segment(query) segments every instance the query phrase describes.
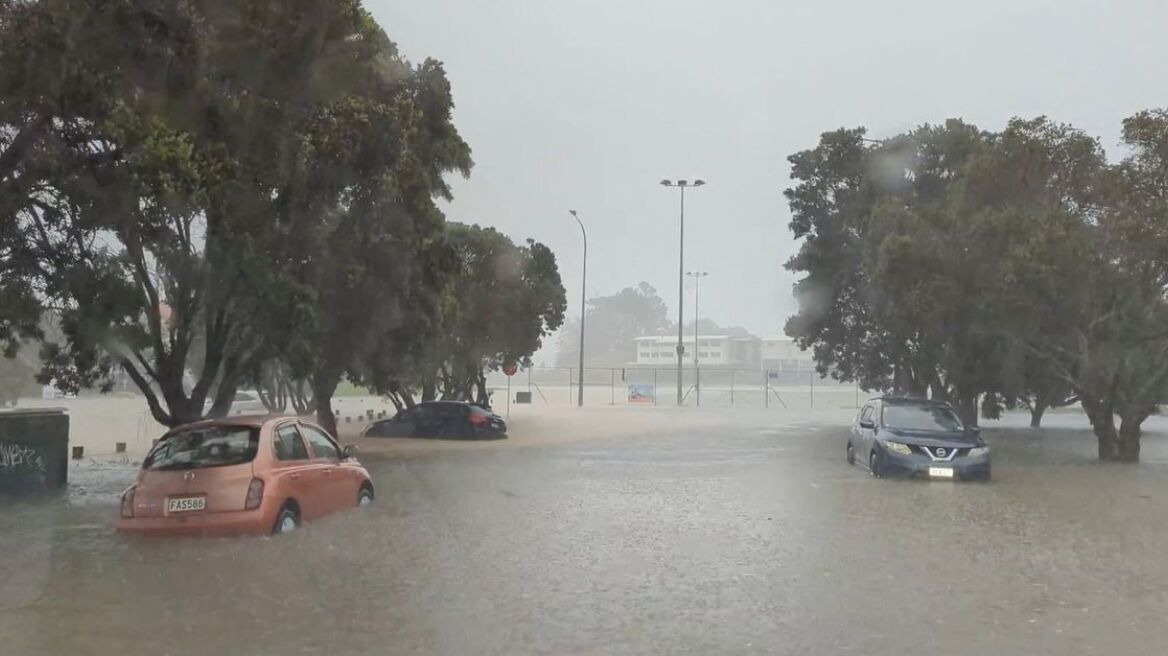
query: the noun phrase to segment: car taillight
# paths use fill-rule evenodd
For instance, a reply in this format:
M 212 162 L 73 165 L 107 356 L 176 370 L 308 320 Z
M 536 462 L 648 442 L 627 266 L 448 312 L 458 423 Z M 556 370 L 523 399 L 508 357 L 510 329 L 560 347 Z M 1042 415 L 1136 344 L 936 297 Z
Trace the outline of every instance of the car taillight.
M 121 494 L 120 509 L 121 517 L 126 518 L 133 518 L 133 505 L 136 487 L 134 486 L 130 486 Z
M 245 505 L 245 509 L 253 509 L 258 508 L 262 500 L 264 488 L 264 482 L 260 479 L 256 478 L 251 481 L 248 488 Z
M 475 414 L 470 414 L 468 418 L 470 424 L 477 426 L 481 426 L 487 424 L 487 418 L 485 415 Z

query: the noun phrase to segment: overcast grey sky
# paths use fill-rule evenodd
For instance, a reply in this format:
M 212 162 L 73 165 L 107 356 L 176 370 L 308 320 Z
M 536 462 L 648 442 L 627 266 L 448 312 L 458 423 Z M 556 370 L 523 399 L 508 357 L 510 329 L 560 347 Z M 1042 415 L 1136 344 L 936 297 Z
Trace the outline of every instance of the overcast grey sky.
M 558 255 L 573 317 L 579 313 L 580 232 L 566 211 L 577 208 L 589 231 L 588 296 L 608 294 L 644 280 L 655 286 L 677 314 L 678 192 L 657 186 L 661 178 L 705 178 L 709 186 L 687 194 L 685 268 L 710 271 L 701 290 L 701 314 L 723 324 L 743 325 L 757 334 L 779 333 L 795 306 L 790 291 L 794 278 L 781 267 L 797 246 L 787 230 L 789 215 L 781 191 L 789 185 L 787 155 L 814 145 L 820 133 L 843 126 L 867 125 L 873 137 L 887 136 L 921 123 L 961 117 L 987 129 L 998 129 L 1012 116 L 1048 115 L 1094 133 L 1114 155 L 1122 119 L 1140 109 L 1168 104 L 1163 74 L 1168 63 L 1168 3 L 1163 0 L 719 0 L 366 0 L 379 22 L 412 61 L 431 56 L 445 62 L 455 93 L 457 125 L 473 149 L 476 165 L 470 179 L 454 184 L 455 200 L 446 209 L 448 219 L 493 225 L 520 241 L 530 236 L 549 245 Z M 692 292 L 686 288 L 686 321 L 692 320 Z

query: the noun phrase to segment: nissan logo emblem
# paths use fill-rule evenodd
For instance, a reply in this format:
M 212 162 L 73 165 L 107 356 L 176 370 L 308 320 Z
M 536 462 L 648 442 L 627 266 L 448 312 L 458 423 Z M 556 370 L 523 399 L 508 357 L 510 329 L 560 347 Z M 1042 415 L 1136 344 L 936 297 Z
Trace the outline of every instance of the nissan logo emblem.
M 946 449 L 942 447 L 938 447 L 940 448 L 936 448 L 936 455 L 939 457 L 945 457 L 947 453 Z
M 192 480 L 195 476 L 195 472 L 187 470 L 189 471 L 184 473 L 184 480 L 188 481 Z

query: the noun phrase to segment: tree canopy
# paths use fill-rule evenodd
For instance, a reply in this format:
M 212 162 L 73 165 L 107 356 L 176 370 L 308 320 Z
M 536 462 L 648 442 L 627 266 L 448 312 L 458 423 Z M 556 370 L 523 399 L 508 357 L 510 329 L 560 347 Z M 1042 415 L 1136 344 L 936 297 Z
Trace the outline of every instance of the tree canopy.
M 537 241 L 518 246 L 493 229 L 447 224 L 434 199 L 451 197 L 446 175 L 470 173 L 470 150 L 452 123 L 453 93 L 439 62 L 409 63 L 357 0 L 229 1 L 112 0 L 79 8 L 65 1 L 0 1 L 0 298 L 0 340 L 10 352 L 28 338 L 44 338 L 42 377 L 66 389 L 107 386 L 121 370 L 140 388 L 155 419 L 170 426 L 225 412 L 240 384 L 256 384 L 270 406 L 310 412 L 332 429 L 331 394 L 344 378 L 390 393 L 443 380 L 446 394 L 470 395 L 485 368 L 528 357 L 563 320 L 564 295 L 553 253 Z M 45 337 L 38 328 L 47 311 L 61 330 Z
M 636 359 L 636 337 L 660 334 L 672 325 L 667 316 L 667 306 L 652 286 L 644 281 L 635 287 L 628 287 L 612 295 L 592 298 L 587 301 L 585 327 L 585 366 L 621 367 Z M 580 324 L 578 316 L 569 322 L 558 338 L 556 359 L 559 366 L 578 366 L 579 358 Z
M 1164 184 L 1168 184 L 1168 122 L 1163 111 L 1149 111 L 1125 120 L 1124 141 L 1130 153 L 1118 164 L 1109 164 L 1097 140 L 1070 126 L 1043 118 L 1013 120 L 999 133 L 986 132 L 958 120 L 923 127 L 882 141 L 868 140 L 862 128 L 825 133 L 815 148 L 790 156 L 795 186 L 785 192 L 792 211 L 791 230 L 803 243 L 786 267 L 803 275 L 794 288 L 801 307 L 786 329 L 802 347 L 811 349 L 820 371 L 867 387 L 953 400 L 966 421 L 976 421 L 978 398 L 987 414 L 995 415 L 1001 405 L 1026 405 L 1037 423 L 1045 409 L 1081 400 L 1096 431 L 1102 459 L 1138 459 L 1139 424 L 1156 408 L 1168 377 L 1168 334 L 1161 329 L 1165 300 Z M 1112 423 L 1115 413 L 1123 419 L 1118 433 Z

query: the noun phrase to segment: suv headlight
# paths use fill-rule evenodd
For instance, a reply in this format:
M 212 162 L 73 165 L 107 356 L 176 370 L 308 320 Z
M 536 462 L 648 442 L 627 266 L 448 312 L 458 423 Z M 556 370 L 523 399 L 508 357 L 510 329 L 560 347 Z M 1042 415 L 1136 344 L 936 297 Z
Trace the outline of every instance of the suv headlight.
M 908 445 L 901 443 L 889 441 L 885 441 L 883 444 L 887 450 L 891 451 L 891 452 L 903 455 L 911 455 L 912 452 Z
M 989 455 L 990 449 L 988 446 L 983 446 L 981 447 L 976 447 L 971 449 L 969 453 L 969 457 L 980 457 Z

